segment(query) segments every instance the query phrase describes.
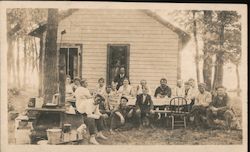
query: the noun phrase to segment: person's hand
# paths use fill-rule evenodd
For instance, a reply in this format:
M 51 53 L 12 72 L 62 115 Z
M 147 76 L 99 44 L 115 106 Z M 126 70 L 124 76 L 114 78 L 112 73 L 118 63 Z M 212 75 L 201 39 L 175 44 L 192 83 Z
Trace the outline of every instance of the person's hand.
M 214 107 L 211 107 L 212 112 L 214 115 L 218 115 L 217 114 L 218 109 Z
M 218 110 L 218 108 L 214 107 L 212 107 L 212 111 L 215 112 L 219 111 Z
M 120 117 L 121 123 L 121 124 L 125 124 L 125 120 L 124 117 Z
M 128 114 L 127 116 L 130 117 L 132 117 L 133 109 L 131 109 Z

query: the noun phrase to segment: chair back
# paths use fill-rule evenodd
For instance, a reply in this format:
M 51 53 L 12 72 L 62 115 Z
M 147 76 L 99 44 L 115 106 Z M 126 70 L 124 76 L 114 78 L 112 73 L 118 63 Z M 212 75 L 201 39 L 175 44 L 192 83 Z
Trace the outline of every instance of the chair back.
M 170 102 L 170 106 L 169 108 L 172 113 L 180 114 L 184 114 L 188 112 L 189 112 L 188 103 L 187 105 L 187 100 L 185 98 L 181 97 L 175 97 L 171 99 Z

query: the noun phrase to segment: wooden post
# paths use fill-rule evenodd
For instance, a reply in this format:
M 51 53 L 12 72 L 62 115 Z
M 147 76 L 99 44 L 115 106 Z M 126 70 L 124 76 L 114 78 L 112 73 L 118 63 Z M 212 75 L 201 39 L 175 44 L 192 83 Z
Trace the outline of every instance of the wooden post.
M 65 62 L 65 58 L 64 54 L 60 53 L 60 47 L 59 50 L 59 103 L 60 101 L 59 106 L 64 106 L 65 104 L 65 83 L 66 77 L 65 72 L 66 74 L 65 70 L 65 66 L 66 66 Z

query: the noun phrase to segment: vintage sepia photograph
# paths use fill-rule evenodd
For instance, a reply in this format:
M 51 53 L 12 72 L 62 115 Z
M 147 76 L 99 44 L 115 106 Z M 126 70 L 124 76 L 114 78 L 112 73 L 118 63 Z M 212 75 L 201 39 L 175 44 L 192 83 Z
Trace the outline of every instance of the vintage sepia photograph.
M 241 45 L 246 43 L 243 37 L 242 29 L 246 27 L 246 7 L 233 9 L 188 8 L 176 7 L 169 9 L 162 7 L 141 7 L 135 8 L 119 7 L 103 7 L 95 8 L 79 3 L 68 8 L 66 3 L 62 7 L 47 2 L 47 7 L 35 5 L 27 7 L 4 7 L 1 14 L 5 30 L 1 30 L 1 39 L 5 39 L 3 44 L 1 58 L 5 58 L 1 64 L 1 85 L 5 86 L 6 98 L 1 98 L 1 109 L 6 108 L 6 119 L 1 118 L 1 129 L 6 124 L 5 139 L 8 145 L 76 145 L 181 145 L 243 145 L 246 114 L 244 118 L 243 109 L 247 109 L 246 85 L 247 61 L 241 58 L 246 58 L 247 50 Z

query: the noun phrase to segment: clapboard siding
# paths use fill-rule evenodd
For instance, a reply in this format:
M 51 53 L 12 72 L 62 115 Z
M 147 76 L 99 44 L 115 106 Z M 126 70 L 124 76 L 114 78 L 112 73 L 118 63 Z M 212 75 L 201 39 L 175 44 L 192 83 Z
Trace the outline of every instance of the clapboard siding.
M 177 78 L 177 71 L 178 43 L 178 35 L 154 19 L 150 17 L 140 10 L 102 10 L 82 9 L 73 13 L 72 15 L 63 20 L 59 23 L 58 34 L 64 29 L 68 32 L 63 36 L 62 43 L 78 43 L 83 44 L 82 61 L 82 77 L 87 78 L 89 82 L 89 88 L 92 89 L 96 86 L 97 82 L 100 77 L 106 78 L 107 60 L 107 44 L 130 44 L 130 59 L 129 63 L 130 71 L 130 80 L 133 85 L 137 85 L 141 79 L 146 79 L 150 85 L 154 88 L 159 84 L 159 80 L 163 77 L 167 77 L 169 85 L 174 85 Z

